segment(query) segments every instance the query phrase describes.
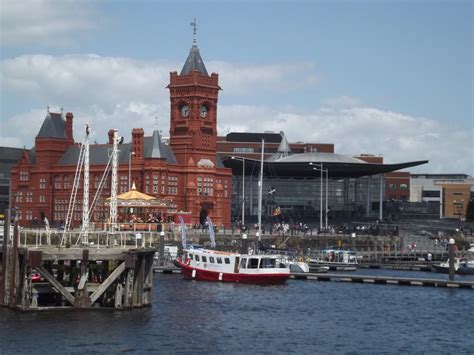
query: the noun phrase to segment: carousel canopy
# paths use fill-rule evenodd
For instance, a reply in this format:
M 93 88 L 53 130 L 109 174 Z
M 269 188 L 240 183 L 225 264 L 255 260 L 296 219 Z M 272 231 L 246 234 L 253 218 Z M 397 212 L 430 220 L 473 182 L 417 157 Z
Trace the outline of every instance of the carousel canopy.
M 123 200 L 127 201 L 132 200 L 146 200 L 144 201 L 156 200 L 156 198 L 152 196 L 150 196 L 138 191 L 136 187 L 134 182 L 130 191 L 126 192 L 116 196 L 118 200 Z

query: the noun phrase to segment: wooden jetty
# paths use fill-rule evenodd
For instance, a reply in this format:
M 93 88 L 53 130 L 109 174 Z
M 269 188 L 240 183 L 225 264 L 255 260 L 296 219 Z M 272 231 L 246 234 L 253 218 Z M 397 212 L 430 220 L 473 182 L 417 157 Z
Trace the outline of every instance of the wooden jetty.
M 152 305 L 153 258 L 156 250 L 150 247 L 105 247 L 100 248 L 87 246 L 67 247 L 50 245 L 42 246 L 20 245 L 18 227 L 14 231 L 13 236 L 9 236 L 6 225 L 3 246 L 2 269 L 0 284 L 0 306 L 23 310 L 82 309 L 100 308 L 119 309 L 127 309 Z
M 294 273 L 290 277 L 297 280 L 333 281 L 372 284 L 387 284 L 392 285 L 415 286 L 440 287 L 453 288 L 474 289 L 474 281 L 455 281 L 436 279 L 431 279 L 404 277 L 381 276 L 359 275 L 338 274 L 326 273 Z

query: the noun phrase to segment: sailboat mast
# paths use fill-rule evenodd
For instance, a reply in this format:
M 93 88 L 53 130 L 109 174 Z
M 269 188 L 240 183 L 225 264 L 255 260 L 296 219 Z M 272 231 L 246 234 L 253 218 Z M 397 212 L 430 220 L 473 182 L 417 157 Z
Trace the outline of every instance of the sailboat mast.
M 261 229 L 262 211 L 262 204 L 263 184 L 263 171 L 264 151 L 264 139 L 262 139 L 261 157 L 260 172 L 259 180 L 258 185 L 259 189 L 258 202 L 258 241 L 260 242 L 261 238 L 262 228 Z

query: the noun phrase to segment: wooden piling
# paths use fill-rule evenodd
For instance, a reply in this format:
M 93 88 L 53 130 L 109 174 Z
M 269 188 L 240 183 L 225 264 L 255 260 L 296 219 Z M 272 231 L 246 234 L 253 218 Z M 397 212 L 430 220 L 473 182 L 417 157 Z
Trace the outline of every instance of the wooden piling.
M 6 231 L 3 249 L 2 270 L 2 278 L 0 284 L 0 305 L 23 310 L 39 310 L 73 308 L 97 308 L 108 307 L 117 309 L 150 306 L 152 298 L 153 266 L 154 248 L 142 248 L 134 249 L 119 247 L 113 248 L 101 248 L 77 247 L 69 248 L 35 244 L 30 248 L 26 246 L 19 247 L 18 238 L 18 229 L 15 227 L 15 233 L 12 239 Z M 42 276 L 40 281 L 35 277 L 34 283 L 31 276 L 37 273 Z M 9 231 L 9 226 L 7 222 L 6 227 Z

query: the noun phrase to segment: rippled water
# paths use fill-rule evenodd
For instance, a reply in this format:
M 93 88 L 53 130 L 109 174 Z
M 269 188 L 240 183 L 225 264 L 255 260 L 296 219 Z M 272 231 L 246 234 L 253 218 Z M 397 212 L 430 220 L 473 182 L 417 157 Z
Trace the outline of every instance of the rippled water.
M 293 280 L 282 286 L 260 286 L 183 281 L 180 275 L 156 275 L 154 281 L 153 308 L 128 311 L 86 311 L 22 313 L 0 308 L 0 354 L 29 353 L 92 353 L 96 352 L 167 353 L 344 353 L 352 352 L 361 353 L 439 352 L 468 353 L 474 350 L 474 290 L 464 290 L 386 285 L 374 285 Z M 373 275 L 379 271 L 370 270 Z

